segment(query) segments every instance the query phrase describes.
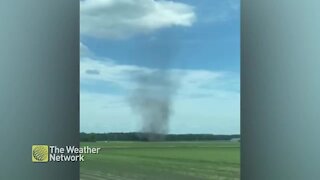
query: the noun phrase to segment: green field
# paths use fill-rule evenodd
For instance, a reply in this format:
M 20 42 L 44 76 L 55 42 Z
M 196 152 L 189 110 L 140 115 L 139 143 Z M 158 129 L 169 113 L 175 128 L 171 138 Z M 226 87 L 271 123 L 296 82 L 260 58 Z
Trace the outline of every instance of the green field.
M 80 179 L 83 180 L 168 180 L 240 180 L 240 143 L 236 142 L 207 141 L 205 142 L 107 142 L 85 143 L 81 143 L 82 146 L 87 145 L 91 147 L 101 147 L 100 154 L 85 154 L 85 161 L 80 164 Z

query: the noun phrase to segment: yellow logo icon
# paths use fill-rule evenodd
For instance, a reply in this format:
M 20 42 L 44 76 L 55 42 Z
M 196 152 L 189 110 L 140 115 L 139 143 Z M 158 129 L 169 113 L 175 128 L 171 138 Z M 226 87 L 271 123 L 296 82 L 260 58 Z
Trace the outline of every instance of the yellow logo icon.
M 48 162 L 48 145 L 33 145 L 32 148 L 32 162 Z

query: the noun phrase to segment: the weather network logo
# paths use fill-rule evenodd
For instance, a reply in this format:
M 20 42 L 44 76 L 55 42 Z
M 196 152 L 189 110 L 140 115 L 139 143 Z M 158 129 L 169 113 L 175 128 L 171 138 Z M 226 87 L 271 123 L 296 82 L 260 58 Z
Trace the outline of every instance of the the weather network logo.
M 32 148 L 32 162 L 48 162 L 48 158 L 49 150 L 48 145 L 33 145 Z
M 92 147 L 86 146 L 80 147 L 72 146 L 68 146 L 60 147 L 53 145 L 32 145 L 32 162 L 64 162 L 68 161 L 69 162 L 77 162 L 84 161 L 84 158 L 85 154 L 98 154 L 101 148 Z

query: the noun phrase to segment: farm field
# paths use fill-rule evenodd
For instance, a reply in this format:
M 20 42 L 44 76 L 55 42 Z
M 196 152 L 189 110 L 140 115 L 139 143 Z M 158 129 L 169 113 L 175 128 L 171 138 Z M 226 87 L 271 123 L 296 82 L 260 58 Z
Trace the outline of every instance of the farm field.
M 83 180 L 169 180 L 240 180 L 240 142 L 214 141 L 191 141 L 189 142 L 107 142 L 81 143 L 81 146 L 98 147 L 102 148 L 99 154 L 85 154 L 85 161 L 80 163 L 80 179 Z

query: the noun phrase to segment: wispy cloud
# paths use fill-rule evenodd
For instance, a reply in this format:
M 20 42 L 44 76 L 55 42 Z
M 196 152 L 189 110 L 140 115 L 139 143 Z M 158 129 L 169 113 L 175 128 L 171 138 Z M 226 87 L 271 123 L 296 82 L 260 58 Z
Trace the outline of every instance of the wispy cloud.
M 84 0 L 80 2 L 80 10 L 81 16 L 80 30 L 81 34 L 100 38 L 117 39 L 126 38 L 135 35 L 149 33 L 159 29 L 175 26 L 191 26 L 196 18 L 193 7 L 189 5 L 182 3 L 171 1 L 139 0 Z
M 89 56 L 93 54 L 92 53 L 86 45 L 81 42 L 80 43 L 80 56 L 83 57 Z
M 215 5 L 209 6 L 207 6 L 202 8 L 202 12 L 199 13 L 199 20 L 200 22 L 209 23 L 215 23 L 224 22 L 232 19 L 236 17 L 239 17 L 240 9 L 240 0 L 224 0 L 222 1 L 213 1 L 211 2 Z
M 178 91 L 178 96 L 191 97 L 218 96 L 225 96 L 228 94 L 233 93 L 237 94 L 239 91 L 239 80 L 238 75 L 230 72 L 216 71 L 205 70 L 201 69 L 197 70 L 193 69 L 170 69 L 169 72 L 173 78 L 179 79 L 179 85 L 180 87 Z M 133 65 L 124 65 L 116 64 L 113 60 L 109 59 L 100 60 L 89 58 L 82 58 L 80 64 L 80 76 L 82 84 L 90 84 L 90 81 L 94 81 L 109 84 L 125 90 L 131 90 L 135 88 L 135 83 L 131 80 L 135 75 L 151 73 L 157 70 L 150 68 Z

